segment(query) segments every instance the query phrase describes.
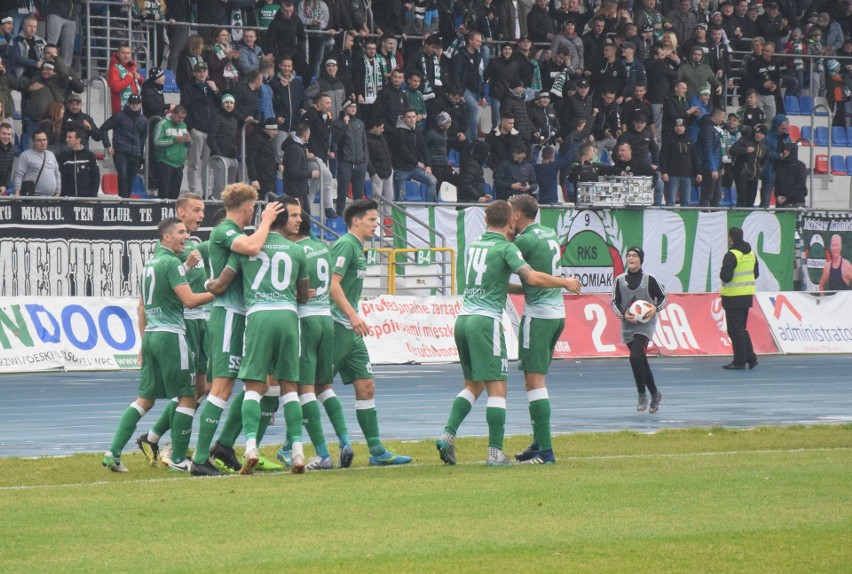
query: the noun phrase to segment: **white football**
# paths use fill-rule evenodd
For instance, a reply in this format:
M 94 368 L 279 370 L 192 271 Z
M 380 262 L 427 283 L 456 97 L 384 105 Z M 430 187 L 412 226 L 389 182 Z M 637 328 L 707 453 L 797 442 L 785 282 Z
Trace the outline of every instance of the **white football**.
M 641 300 L 637 300 L 630 305 L 628 312 L 632 314 L 632 315 L 638 323 L 647 323 L 651 318 L 651 314 L 655 307 L 654 305 L 647 301 Z

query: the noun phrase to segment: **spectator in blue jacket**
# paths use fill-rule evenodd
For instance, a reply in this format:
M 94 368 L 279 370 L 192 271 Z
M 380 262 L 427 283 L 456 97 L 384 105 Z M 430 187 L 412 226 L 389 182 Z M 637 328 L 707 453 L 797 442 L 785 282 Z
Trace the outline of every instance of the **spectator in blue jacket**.
M 141 96 L 134 94 L 129 97 L 126 105 L 122 110 L 108 118 L 101 127 L 103 145 L 107 151 L 113 158 L 118 177 L 118 187 L 119 195 L 123 198 L 129 198 L 135 179 L 142 164 L 145 143 L 147 139 L 148 122 L 141 112 L 142 105 Z M 111 142 L 109 137 L 111 130 L 113 138 Z
M 539 185 L 539 204 L 554 204 L 559 203 L 559 172 L 570 165 L 568 155 L 564 154 L 558 159 L 554 159 L 555 153 L 555 148 L 551 146 L 545 146 L 541 152 L 541 163 L 534 166 L 535 175 Z
M 773 118 L 764 140 L 769 149 L 768 159 L 766 162 L 761 178 L 760 201 L 759 207 L 764 208 L 768 208 L 773 188 L 775 187 L 776 175 L 776 164 L 781 158 L 781 154 L 785 144 L 790 142 L 789 134 L 789 121 L 785 114 L 777 114 Z
M 702 179 L 701 183 L 699 205 L 703 207 L 708 206 L 715 207 L 719 205 L 721 197 L 722 155 L 721 132 L 720 127 L 725 119 L 725 110 L 720 108 L 714 108 L 712 112 L 700 120 L 699 134 L 696 149 L 698 165 Z

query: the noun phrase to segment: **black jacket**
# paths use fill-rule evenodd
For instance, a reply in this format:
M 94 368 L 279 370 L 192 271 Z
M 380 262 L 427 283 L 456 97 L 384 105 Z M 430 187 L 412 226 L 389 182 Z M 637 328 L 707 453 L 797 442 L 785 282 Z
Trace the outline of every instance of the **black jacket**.
M 142 106 L 142 113 L 147 119 L 156 116 L 164 117 L 168 112 L 169 107 L 165 102 L 163 87 L 150 78 L 143 83 L 141 90 Z
M 113 147 L 116 152 L 127 153 L 137 157 L 142 157 L 147 136 L 148 126 L 147 120 L 142 116 L 141 111 L 137 112 L 132 111 L 127 105 L 122 110 L 108 118 L 101 127 L 104 148 Z M 111 143 L 108 133 L 113 130 L 113 139 Z
M 437 127 L 436 123 L 439 113 L 445 112 L 451 117 L 451 124 L 447 132 L 448 139 L 452 141 L 456 140 L 459 133 L 465 134 L 467 127 L 467 115 L 463 102 L 458 105 L 453 105 L 446 95 L 440 95 L 426 102 L 427 112 L 427 127 Z
M 232 91 L 235 101 L 234 114 L 240 125 L 244 124 L 247 117 L 252 117 L 256 119 L 260 118 L 259 101 L 259 91 L 252 90 L 245 81 L 241 81 Z
M 750 134 L 741 137 L 729 148 L 728 153 L 732 160 L 732 169 L 735 175 L 749 181 L 755 181 L 759 179 L 769 155 L 769 148 L 767 144 L 763 142 L 756 142 Z M 750 153 L 746 151 L 749 146 L 755 148 L 754 152 Z
M 630 143 L 633 156 L 643 160 L 650 160 L 653 165 L 657 165 L 659 161 L 659 150 L 649 127 L 645 127 L 642 132 L 638 132 L 632 126 L 618 138 L 618 144 L 625 143 Z
M 310 138 L 308 144 L 308 148 L 315 156 L 324 161 L 328 160 L 328 156 L 331 139 L 331 119 L 330 114 L 326 117 L 313 106 L 307 110 L 305 114 L 301 119 L 303 122 L 307 123 L 310 128 Z
M 546 108 L 539 107 L 534 101 L 527 103 L 527 114 L 531 123 L 533 133 L 539 133 L 541 138 L 547 139 L 558 132 L 559 128 L 559 122 L 553 109 L 549 104 Z
M 687 113 L 689 106 L 685 97 L 682 98 L 675 95 L 671 95 L 665 99 L 663 103 L 662 124 L 662 135 L 669 135 L 673 133 L 675 124 L 677 119 L 682 119 L 687 126 L 693 122 L 695 117 Z
M 417 167 L 418 163 L 422 163 L 426 166 L 430 166 L 430 155 L 421 132 L 415 129 L 411 129 L 401 120 L 399 120 L 396 127 L 397 128 L 391 136 L 391 157 L 392 165 L 395 170 L 402 171 L 412 170 Z
M 495 58 L 490 61 L 483 74 L 483 80 L 490 84 L 490 94 L 492 99 L 496 98 L 502 101 L 505 98 L 510 94 L 509 80 L 519 78 L 519 72 L 517 62 L 511 58 L 507 60 L 501 56 Z
M 57 159 L 59 166 L 61 178 L 61 194 L 65 197 L 97 197 L 100 183 L 100 173 L 95 155 L 91 151 L 84 149 L 77 151 L 66 148 Z
M 737 263 L 736 256 L 730 251 L 733 249 L 740 251 L 744 254 L 750 253 L 753 250 L 748 242 L 733 243 L 728 252 L 724 255 L 720 272 L 720 278 L 722 282 L 730 283 L 733 278 Z M 741 295 L 739 296 L 721 296 L 722 304 L 724 309 L 736 309 L 749 308 L 753 306 L 753 295 Z M 756 280 L 759 276 L 759 261 L 755 258 L 754 275 Z
M 263 129 L 257 128 L 246 139 L 246 168 L 249 181 L 257 181 L 266 186 L 273 184 L 277 176 L 277 152 L 274 141 Z
M 646 80 L 648 89 L 646 97 L 653 104 L 662 104 L 667 96 L 671 94 L 673 85 L 677 78 L 677 73 L 670 67 L 666 61 L 652 58 L 646 61 Z
M 304 144 L 296 141 L 293 137 L 289 137 L 283 142 L 282 147 L 283 155 L 282 162 L 285 166 L 283 176 L 285 192 L 287 195 L 299 198 L 306 198 L 308 194 L 308 184 L 311 176 Z
M 338 160 L 354 164 L 360 164 L 369 163 L 367 140 L 367 132 L 365 124 L 356 117 L 351 117 L 348 126 L 341 116 L 332 123 L 332 135 L 336 156 Z
M 8 188 L 11 187 L 12 182 L 11 181 L 13 173 L 12 167 L 16 157 L 16 148 L 13 140 L 6 146 L 0 144 L 0 185 Z
M 210 150 L 210 156 L 221 156 L 227 158 L 236 159 L 239 155 L 239 130 L 238 121 L 234 112 L 227 112 L 221 108 L 218 112 L 212 115 L 208 132 L 207 143 Z
M 219 92 L 211 90 L 206 84 L 199 84 L 194 81 L 181 89 L 180 104 L 186 107 L 188 111 L 185 121 L 187 129 L 191 130 L 195 129 L 202 132 L 207 133 L 212 117 L 220 107 Z
M 264 44 L 264 52 L 274 54 L 276 62 L 280 61 L 283 56 L 288 55 L 293 58 L 294 68 L 298 74 L 304 68 L 304 48 L 306 36 L 303 24 L 295 10 L 289 21 L 284 19 L 282 11 L 279 11 L 268 28 Z
M 685 132 L 683 135 L 672 134 L 663 139 L 662 144 L 662 150 L 660 156 L 660 172 L 664 175 L 679 177 L 693 177 L 692 152 L 692 144 Z
M 563 100 L 561 108 L 557 110 L 559 115 L 561 130 L 560 136 L 564 136 L 575 130 L 580 118 L 584 118 L 589 122 L 592 115 L 593 106 L 591 94 L 587 94 L 586 98 L 581 97 L 579 93 L 576 93 L 572 96 Z
M 392 175 L 392 167 L 390 150 L 386 138 L 382 135 L 376 135 L 368 132 L 367 139 L 369 153 L 368 172 L 370 176 L 376 175 L 384 180 Z
M 786 201 L 783 205 L 779 203 L 780 208 L 795 203 L 803 203 L 808 193 L 807 184 L 808 170 L 805 164 L 798 159 L 798 146 L 794 143 L 785 143 L 783 149 L 791 151 L 789 155 L 775 162 L 776 175 L 775 186 L 776 197 L 785 197 Z
M 92 117 L 82 112 L 75 114 L 66 109 L 63 118 L 61 137 L 61 141 L 64 145 L 66 133 L 70 127 L 80 128 L 82 141 L 84 149 L 88 149 L 88 142 L 90 138 L 96 141 L 102 141 L 102 136 L 101 131 L 95 122 Z M 86 130 L 83 125 L 84 120 L 88 123 L 92 130 Z
M 522 142 L 517 130 L 513 129 L 511 133 L 507 134 L 500 134 L 498 125 L 485 139 L 490 149 L 490 153 L 487 162 L 489 167 L 494 171 L 505 160 L 511 160 L 511 150 L 515 142 Z
M 502 100 L 501 107 L 501 114 L 509 112 L 514 116 L 514 127 L 519 133 L 520 140 L 527 145 L 531 140 L 533 129 L 533 125 L 528 115 L 526 105 L 523 99 L 515 93 L 511 92 Z
M 371 110 L 373 119 L 381 119 L 385 127 L 385 133 L 389 134 L 394 130 L 397 121 L 406 108 L 406 97 L 402 89 L 395 89 L 391 83 L 380 91 Z
M 457 199 L 459 203 L 472 203 L 476 202 L 485 195 L 484 186 L 484 171 L 482 166 L 487 157 L 489 156 L 490 148 L 487 143 L 478 140 L 473 146 L 469 153 L 462 154 L 461 159 L 459 179 L 459 184 L 457 190 Z

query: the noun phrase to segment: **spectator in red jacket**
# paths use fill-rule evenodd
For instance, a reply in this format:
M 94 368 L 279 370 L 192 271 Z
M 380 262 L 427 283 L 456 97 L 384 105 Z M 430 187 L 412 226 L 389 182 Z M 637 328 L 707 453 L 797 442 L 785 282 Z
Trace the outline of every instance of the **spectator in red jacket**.
M 113 114 L 120 112 L 126 104 L 130 96 L 134 94 L 140 94 L 142 77 L 138 72 L 136 64 L 131 60 L 132 54 L 129 44 L 125 43 L 120 46 L 117 52 L 112 55 L 106 78 L 111 94 L 111 106 Z

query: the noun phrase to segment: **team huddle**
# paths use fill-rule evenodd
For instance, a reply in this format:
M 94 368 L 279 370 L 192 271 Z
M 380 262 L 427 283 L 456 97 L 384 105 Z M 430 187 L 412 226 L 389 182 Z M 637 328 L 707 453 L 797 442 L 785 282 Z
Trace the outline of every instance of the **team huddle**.
M 268 204 L 253 235 L 242 232 L 252 220 L 258 193 L 250 185 L 229 184 L 221 196 L 225 207 L 215 217 L 210 239 L 203 243 L 190 238 L 204 220 L 204 203 L 198 195 L 184 194 L 176 202 L 176 217 L 164 219 L 158 226 L 159 244 L 144 268 L 138 314 L 142 339 L 139 395 L 124 412 L 102 465 L 115 472 L 127 472 L 120 455 L 156 399 L 170 399 L 156 423 L 135 440 L 151 465 L 202 476 L 284 469 L 285 464 L 294 473 L 335 468 L 322 427 L 320 404 L 326 412 L 339 442 L 338 467 L 348 468 L 355 459 L 342 406 L 331 385 L 335 375 L 354 388 L 356 417 L 369 449 L 370 466 L 402 465 L 413 460 L 385 449 L 380 436 L 372 368 L 364 338 L 371 328 L 357 312 L 367 267 L 364 245 L 378 227 L 377 203 L 369 200 L 354 200 L 343 213 L 348 232 L 329 248 L 310 233 L 310 222 L 297 199 L 285 197 Z M 524 464 L 555 463 L 550 432 L 550 406 L 545 381 L 556 343 L 566 323 L 562 289 L 579 293 L 582 285 L 575 277 L 561 277 L 561 250 L 554 231 L 535 223 L 539 206 L 531 196 L 521 195 L 486 207 L 486 232 L 470 245 L 466 255 L 464 301 L 454 331 L 464 378 L 464 390 L 454 399 L 444 432 L 436 443 L 442 462 L 456 464 L 455 434 L 483 389 L 488 395 L 486 414 L 489 430 L 488 466 L 506 466 L 513 463 L 503 451 L 508 363 L 501 319 L 508 292 L 524 293 L 525 307 L 519 331 L 519 369 L 523 371 L 533 433 L 532 446 L 514 456 Z M 625 285 L 613 295 L 613 307 L 624 322 L 625 341 L 642 353 L 654 326 L 653 314 L 665 305 L 665 294 L 645 279 L 637 285 Z M 287 437 L 276 456 L 283 465 L 262 456 L 258 448 L 282 402 Z M 660 400 L 645 360 L 637 364 L 652 395 L 651 412 L 656 412 Z M 191 461 L 187 453 L 198 403 L 207 398 L 200 410 L 197 445 Z M 629 308 L 637 299 L 653 300 L 653 310 L 640 320 Z M 307 461 L 303 446 L 303 425 L 316 453 Z M 245 455 L 238 459 L 234 447 L 241 433 L 245 440 Z M 231 397 L 237 378 L 244 382 L 244 389 Z M 172 443 L 161 448 L 160 441 L 170 430 Z M 509 285 L 512 274 L 519 276 L 522 286 Z M 228 401 L 232 403 L 216 438 Z

